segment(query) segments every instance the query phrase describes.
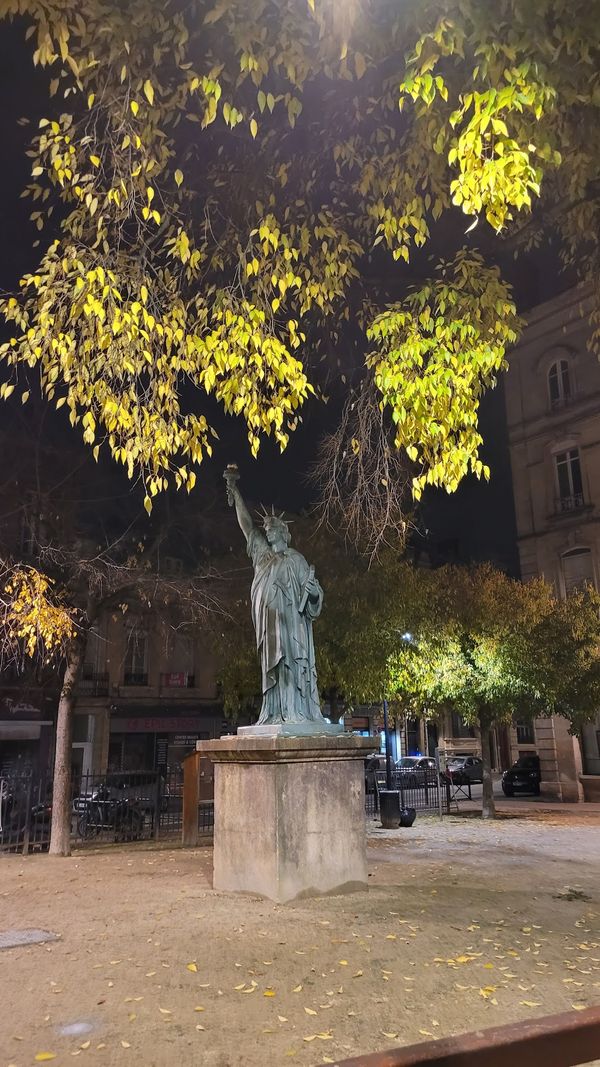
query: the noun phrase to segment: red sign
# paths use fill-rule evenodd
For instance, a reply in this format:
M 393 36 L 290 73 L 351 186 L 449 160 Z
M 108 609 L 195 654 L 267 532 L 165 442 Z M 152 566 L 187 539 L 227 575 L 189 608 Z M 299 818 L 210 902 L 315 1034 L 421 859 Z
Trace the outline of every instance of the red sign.
M 187 687 L 187 674 L 183 672 L 177 672 L 173 673 L 168 673 L 164 675 L 164 683 L 166 687 Z

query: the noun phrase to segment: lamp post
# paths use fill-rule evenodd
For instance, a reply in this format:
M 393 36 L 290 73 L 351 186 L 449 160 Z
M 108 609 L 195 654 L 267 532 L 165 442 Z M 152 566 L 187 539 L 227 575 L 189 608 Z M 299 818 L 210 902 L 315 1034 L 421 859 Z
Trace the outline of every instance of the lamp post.
M 386 789 L 391 791 L 392 787 L 391 750 L 390 745 L 389 723 L 388 716 L 388 704 L 387 699 L 384 698 L 382 703 L 383 705 L 383 717 L 385 741 L 386 759 Z

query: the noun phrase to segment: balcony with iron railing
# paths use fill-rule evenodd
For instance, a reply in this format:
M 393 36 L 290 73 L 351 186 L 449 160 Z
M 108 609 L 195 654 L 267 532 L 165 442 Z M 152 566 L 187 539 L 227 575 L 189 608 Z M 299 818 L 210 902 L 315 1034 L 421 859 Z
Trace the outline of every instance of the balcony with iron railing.
M 585 507 L 584 493 L 580 492 L 560 497 L 557 502 L 557 511 L 561 514 L 575 511 Z
M 123 685 L 126 687 L 143 687 L 148 686 L 148 676 L 147 672 L 130 672 L 124 671 Z
M 108 696 L 109 692 L 109 672 L 98 672 L 91 668 L 84 666 L 79 688 L 81 694 L 87 696 L 95 697 Z

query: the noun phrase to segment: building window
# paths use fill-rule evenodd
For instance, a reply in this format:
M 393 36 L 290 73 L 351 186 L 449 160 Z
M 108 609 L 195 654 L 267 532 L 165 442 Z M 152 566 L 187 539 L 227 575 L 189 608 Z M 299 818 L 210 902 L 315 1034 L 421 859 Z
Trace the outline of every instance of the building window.
M 475 738 L 475 732 L 473 727 L 466 724 L 460 715 L 453 710 L 451 714 L 452 728 L 452 736 L 455 738 Z
M 594 572 L 591 550 L 585 548 L 577 548 L 563 554 L 562 559 L 562 566 L 565 591 L 566 596 L 578 590 L 582 590 L 589 585 L 595 587 Z
M 532 722 L 517 721 L 516 728 L 517 744 L 535 744 L 535 732 Z
M 143 629 L 131 627 L 127 634 L 127 646 L 124 665 L 124 686 L 146 686 L 148 682 L 147 664 L 148 638 L 147 634 Z
M 559 511 L 570 511 L 583 506 L 584 502 L 580 460 L 578 448 L 573 448 L 555 455 L 556 476 L 558 489 Z
M 555 409 L 564 406 L 571 398 L 571 386 L 569 366 L 567 360 L 562 359 L 553 363 L 548 373 L 548 385 L 551 409 Z

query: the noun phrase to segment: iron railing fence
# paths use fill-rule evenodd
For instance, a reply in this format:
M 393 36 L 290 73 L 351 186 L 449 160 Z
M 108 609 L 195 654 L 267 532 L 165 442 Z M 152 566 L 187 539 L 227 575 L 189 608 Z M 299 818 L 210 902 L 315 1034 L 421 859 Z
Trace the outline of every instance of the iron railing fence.
M 400 793 L 400 808 L 413 808 L 417 811 L 428 811 L 434 813 L 449 814 L 451 802 L 449 785 L 436 774 L 424 776 L 409 775 L 393 770 L 392 775 L 391 787 Z M 375 776 L 375 782 L 366 782 L 365 809 L 368 818 L 379 818 L 380 807 L 379 802 L 379 791 L 387 788 L 385 772 L 378 771 Z
M 49 844 L 52 808 L 51 797 L 51 783 L 43 777 L 26 774 L 11 774 L 10 776 L 0 777 L 0 851 L 21 852 L 42 851 L 47 850 Z
M 71 839 L 75 845 L 147 840 L 180 833 L 182 827 L 183 783 L 181 768 L 177 767 L 154 771 L 126 771 L 75 776 L 72 785 L 71 808 Z M 0 777 L 0 851 L 16 852 L 47 851 L 49 846 L 52 814 L 52 780 L 32 773 Z M 212 809 L 201 816 L 206 826 L 214 820 Z

